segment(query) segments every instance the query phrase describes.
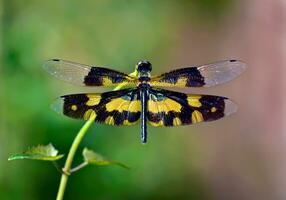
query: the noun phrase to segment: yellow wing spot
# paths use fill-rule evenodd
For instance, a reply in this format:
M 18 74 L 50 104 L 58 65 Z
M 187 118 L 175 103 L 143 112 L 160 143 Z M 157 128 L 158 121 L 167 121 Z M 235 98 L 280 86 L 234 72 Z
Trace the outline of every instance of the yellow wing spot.
M 212 114 L 213 113 L 217 111 L 217 108 L 216 107 L 212 107 L 211 110 Z
M 114 124 L 114 120 L 113 116 L 109 116 L 105 119 L 105 123 L 110 125 L 114 125 L 115 123 Z
M 111 111 L 117 110 L 119 112 L 127 111 L 132 112 L 139 112 L 141 108 L 140 107 L 141 104 L 139 100 L 130 101 L 120 98 L 116 98 L 118 99 L 115 99 L 106 104 L 106 110 L 109 112 L 113 112 Z
M 86 120 L 87 120 L 93 115 L 95 115 L 96 118 L 96 114 L 94 110 L 90 109 L 88 109 L 84 114 L 83 118 Z
M 171 85 L 175 85 L 173 84 L 172 84 L 164 82 L 160 82 L 156 80 L 154 80 L 150 82 L 151 84 L 151 85 L 155 86 L 159 85 L 161 87 L 167 87 Z
M 123 125 L 133 125 L 137 123 L 135 122 L 129 122 L 126 118 L 123 122 Z
M 202 114 L 202 113 L 196 110 L 195 109 L 192 113 L 192 123 L 196 123 L 204 121 Z
M 71 108 L 71 110 L 76 111 L 78 109 L 77 106 L 78 105 L 72 105 Z
M 127 111 L 132 112 L 137 112 L 141 111 L 141 101 L 139 100 L 133 100 L 135 101 L 131 101 L 127 109 Z
M 178 79 L 176 82 L 172 83 L 162 81 L 162 82 L 160 81 L 161 77 L 157 77 L 159 78 L 155 78 L 150 81 L 150 84 L 155 86 L 158 85 L 161 87 L 180 86 L 186 86 L 187 81 L 187 77 L 183 77 L 179 78 Z
M 176 116 L 173 120 L 173 126 L 178 126 L 182 124 L 182 121 L 177 117 Z
M 109 85 L 114 84 L 111 82 L 113 81 L 108 78 L 102 78 L 102 84 L 105 85 Z
M 149 121 L 150 125 L 155 126 L 153 127 L 163 126 L 164 124 L 163 120 L 158 121 L 160 122 L 153 122 Z
M 180 86 L 185 86 L 187 82 L 187 77 L 180 77 L 182 78 L 178 78 L 177 83 L 176 81 L 175 85 Z
M 100 95 L 90 94 L 85 95 L 87 96 L 89 100 L 86 102 L 86 105 L 89 106 L 93 106 L 98 105 L 101 99 L 101 96 Z
M 192 95 L 188 97 L 187 98 L 188 104 L 193 107 L 201 107 L 202 105 L 200 101 L 199 101 L 201 97 L 201 95 Z
M 172 111 L 176 112 L 180 112 L 182 107 L 179 103 L 171 99 L 167 98 L 161 101 L 157 101 L 149 100 L 148 103 L 148 108 L 151 112 L 155 113 L 162 112 L 168 113 L 166 112 Z

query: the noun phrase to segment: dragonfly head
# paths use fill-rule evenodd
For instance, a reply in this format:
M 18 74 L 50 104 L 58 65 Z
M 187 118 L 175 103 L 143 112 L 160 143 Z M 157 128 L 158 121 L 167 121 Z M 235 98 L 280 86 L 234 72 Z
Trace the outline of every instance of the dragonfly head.
M 138 73 L 140 77 L 150 77 L 150 73 L 152 69 L 152 65 L 149 61 L 143 60 L 145 61 L 139 61 L 137 65 L 136 66 L 136 70 Z

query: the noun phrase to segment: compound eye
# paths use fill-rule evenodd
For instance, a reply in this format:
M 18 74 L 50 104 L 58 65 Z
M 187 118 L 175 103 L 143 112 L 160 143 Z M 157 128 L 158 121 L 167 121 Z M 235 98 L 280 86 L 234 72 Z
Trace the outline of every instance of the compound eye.
M 137 68 L 139 72 L 150 72 L 152 70 L 152 66 L 150 62 L 146 61 L 140 61 L 138 64 L 138 68 Z

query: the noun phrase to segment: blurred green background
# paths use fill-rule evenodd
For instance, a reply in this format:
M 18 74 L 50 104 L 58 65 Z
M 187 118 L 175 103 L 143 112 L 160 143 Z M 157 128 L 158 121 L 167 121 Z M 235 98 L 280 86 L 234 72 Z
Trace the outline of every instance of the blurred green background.
M 81 146 L 74 164 L 81 162 L 81 149 L 86 146 L 106 155 L 108 158 L 121 161 L 130 166 L 133 170 L 125 170 L 118 167 L 88 167 L 72 176 L 68 183 L 65 199 L 198 199 L 202 200 L 217 199 L 285 199 L 285 160 L 282 155 L 285 151 L 283 120 L 285 116 L 281 111 L 285 91 L 282 86 L 285 59 L 283 55 L 285 51 L 285 17 L 286 5 L 280 1 L 254 0 L 250 1 L 218 0 L 164 0 L 151 1 L 105 0 L 69 1 L 65 0 L 37 1 L 0 0 L 0 159 L 0 199 L 55 199 L 60 178 L 59 174 L 50 163 L 31 161 L 20 161 L 8 162 L 7 158 L 11 153 L 20 152 L 31 145 L 52 143 L 62 153 L 66 154 L 77 132 L 84 122 L 71 119 L 58 115 L 50 109 L 51 102 L 58 96 L 69 93 L 81 93 L 87 91 L 102 92 L 104 88 L 88 88 L 78 87 L 59 81 L 44 71 L 41 66 L 46 59 L 61 58 L 86 64 L 105 66 L 128 73 L 132 72 L 136 63 L 142 59 L 149 59 L 153 65 L 153 75 L 184 66 L 207 63 L 230 58 L 241 59 L 248 63 L 249 68 L 242 76 L 230 83 L 215 88 L 185 90 L 185 92 L 212 94 L 227 96 L 235 100 L 239 105 L 239 112 L 231 117 L 215 122 L 175 128 L 157 128 L 149 127 L 149 143 L 143 146 L 140 141 L 140 126 L 116 127 L 96 124 L 90 129 Z

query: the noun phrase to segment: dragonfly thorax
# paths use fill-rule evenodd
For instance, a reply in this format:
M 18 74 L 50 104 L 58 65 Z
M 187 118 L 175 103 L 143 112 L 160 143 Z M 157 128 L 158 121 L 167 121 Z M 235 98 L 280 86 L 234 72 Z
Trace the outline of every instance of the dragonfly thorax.
M 136 66 L 136 70 L 138 73 L 139 78 L 142 77 L 150 77 L 150 73 L 152 69 L 152 64 L 148 61 L 144 61 L 146 60 L 138 62 L 138 64 Z

